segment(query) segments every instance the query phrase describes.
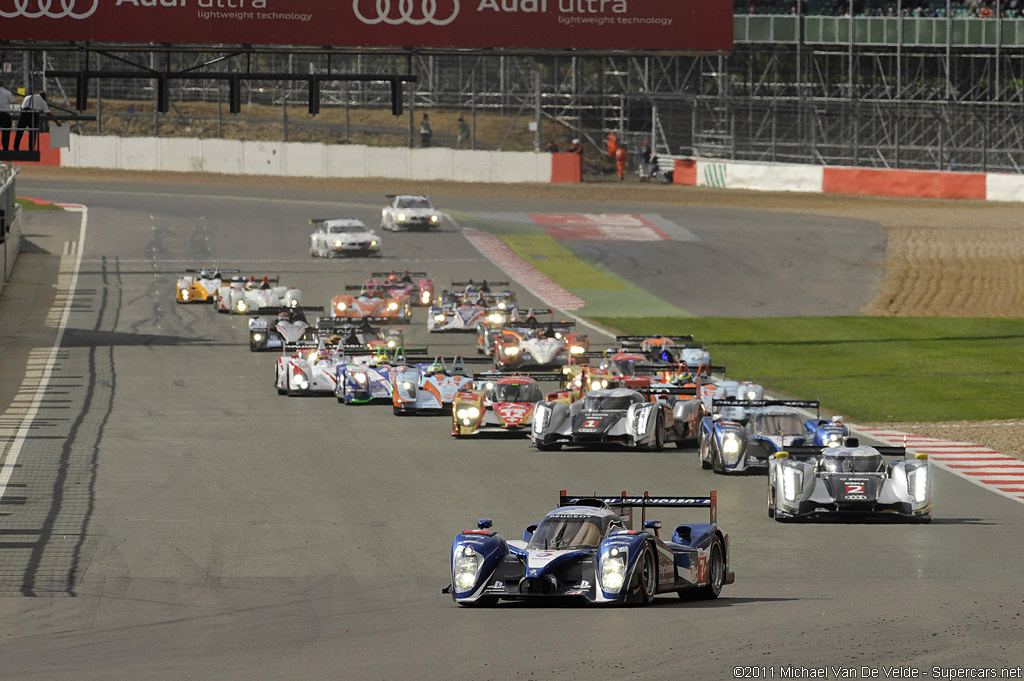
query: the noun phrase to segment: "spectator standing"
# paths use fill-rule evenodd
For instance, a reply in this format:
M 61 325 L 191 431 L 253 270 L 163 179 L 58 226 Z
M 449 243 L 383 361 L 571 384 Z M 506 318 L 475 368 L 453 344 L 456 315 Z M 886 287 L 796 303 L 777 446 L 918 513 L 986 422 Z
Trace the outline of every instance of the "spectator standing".
M 469 127 L 462 115 L 459 115 L 457 123 L 457 148 L 463 148 L 463 145 L 469 141 L 470 131 Z
M 645 140 L 643 143 L 643 147 L 641 153 L 641 180 L 646 182 L 651 178 L 651 163 L 652 153 L 649 142 Z
M 947 165 L 946 169 L 948 172 L 952 172 L 956 170 L 956 160 L 953 154 L 949 154 L 947 157 Z
M 6 152 L 9 148 L 10 136 L 10 132 L 13 126 L 12 118 L 10 114 L 15 100 L 13 93 L 5 87 L 5 83 L 0 80 L 0 137 L 2 137 L 2 149 Z
M 50 110 L 46 100 L 46 94 L 44 90 L 36 94 L 26 96 L 21 105 L 21 111 L 14 142 L 14 150 L 18 150 L 22 136 L 27 127 L 30 132 L 29 149 L 38 149 L 37 139 L 43 114 L 54 123 L 59 123 Z
M 617 132 L 612 131 L 607 134 L 607 152 L 608 156 L 614 158 L 616 153 L 617 145 Z
M 545 151 L 551 153 L 559 153 L 559 146 L 555 143 L 553 139 L 549 139 L 545 147 Z
M 624 180 L 626 164 L 628 159 L 628 152 L 625 144 L 621 143 L 616 147 L 615 158 L 618 176 L 621 182 Z
M 432 129 L 428 114 L 424 113 L 421 120 L 420 130 L 421 140 L 421 148 L 427 148 L 431 146 Z

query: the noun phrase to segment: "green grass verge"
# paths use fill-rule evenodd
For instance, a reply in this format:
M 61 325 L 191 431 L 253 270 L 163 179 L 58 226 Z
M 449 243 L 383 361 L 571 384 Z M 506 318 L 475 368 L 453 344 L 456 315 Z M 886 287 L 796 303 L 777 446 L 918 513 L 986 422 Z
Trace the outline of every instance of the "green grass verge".
M 828 409 L 860 421 L 934 421 L 1004 419 L 1024 417 L 1024 354 L 1020 350 L 1024 336 L 1024 319 L 819 317 L 735 319 L 719 318 L 639 318 L 602 316 L 594 321 L 629 334 L 692 334 L 710 349 L 715 363 L 726 361 L 730 377 L 754 380 L 779 393 L 805 399 L 820 399 Z
M 22 198 L 16 198 L 15 202 L 22 207 L 23 210 L 63 210 L 63 209 L 55 205 L 47 203 L 37 203 L 34 201 Z
M 544 234 L 504 234 L 499 237 L 517 254 L 559 285 L 582 298 L 588 305 L 578 312 L 586 317 L 613 314 L 622 310 L 629 310 L 633 315 L 666 317 L 689 316 L 685 311 L 638 287 L 611 272 L 582 260 L 549 235 Z

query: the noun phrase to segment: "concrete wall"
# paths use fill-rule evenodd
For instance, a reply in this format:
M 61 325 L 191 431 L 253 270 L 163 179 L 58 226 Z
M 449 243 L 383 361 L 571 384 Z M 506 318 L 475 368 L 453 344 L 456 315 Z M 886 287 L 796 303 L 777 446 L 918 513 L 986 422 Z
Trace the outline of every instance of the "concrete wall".
M 71 147 L 62 154 L 61 164 L 67 167 L 95 168 L 306 177 L 370 177 L 470 182 L 549 183 L 552 176 L 551 155 L 546 153 L 473 151 L 444 148 L 415 149 L 303 143 L 262 142 L 214 139 L 177 138 L 128 138 L 71 135 Z

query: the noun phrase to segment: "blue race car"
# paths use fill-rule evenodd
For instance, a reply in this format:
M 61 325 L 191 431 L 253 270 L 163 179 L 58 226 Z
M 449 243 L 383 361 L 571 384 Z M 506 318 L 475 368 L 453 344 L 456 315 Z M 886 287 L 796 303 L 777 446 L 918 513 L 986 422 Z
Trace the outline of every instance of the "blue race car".
M 819 409 L 819 401 L 775 400 L 712 399 L 711 409 L 715 414 L 702 418 L 699 453 L 702 469 L 712 469 L 717 473 L 738 473 L 750 470 L 767 471 L 770 456 L 790 445 L 804 445 L 808 434 L 797 408 Z
M 506 540 L 491 529 L 492 520 L 478 520 L 478 528 L 461 532 L 454 538 L 451 554 L 451 584 L 445 590 L 459 606 L 493 606 L 499 599 L 522 600 L 561 597 L 579 598 L 592 603 L 649 603 L 657 594 L 673 592 L 684 598 L 717 598 L 724 584 L 734 583 L 735 575 L 729 568 L 730 556 L 728 535 L 716 524 L 717 494 L 712 491 L 709 497 L 651 497 L 645 492 L 642 497 L 571 497 L 561 490 L 558 507 L 547 514 L 541 522 L 527 527 L 520 540 Z M 677 525 L 670 541 L 660 539 L 661 520 L 646 520 L 646 508 L 710 508 L 710 523 Z M 641 530 L 632 529 L 633 508 L 641 508 Z
M 843 421 L 843 417 L 839 415 L 834 415 L 829 420 L 820 418 L 808 419 L 804 422 L 806 433 L 805 439 L 807 445 L 822 447 L 832 447 L 841 446 L 850 434 L 850 429 Z

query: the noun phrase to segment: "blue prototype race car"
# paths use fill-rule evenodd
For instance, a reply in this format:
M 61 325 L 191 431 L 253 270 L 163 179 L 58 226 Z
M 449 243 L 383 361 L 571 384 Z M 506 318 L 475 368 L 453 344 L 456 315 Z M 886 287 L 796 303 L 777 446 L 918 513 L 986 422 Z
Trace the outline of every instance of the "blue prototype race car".
M 459 606 L 494 605 L 500 599 L 515 600 L 569 597 L 596 603 L 649 603 L 658 593 L 677 592 L 681 597 L 716 598 L 724 585 L 732 583 L 736 577 L 729 567 L 730 556 L 728 535 L 716 524 L 717 492 L 705 497 L 635 497 L 571 497 L 561 490 L 558 507 L 547 514 L 540 523 L 527 526 L 521 540 L 506 540 L 491 529 L 492 520 L 478 520 L 478 528 L 463 531 L 454 538 L 451 555 L 451 585 L 445 589 Z M 710 523 L 677 525 L 670 541 L 660 539 L 661 520 L 646 520 L 646 508 L 710 508 Z M 640 508 L 642 529 L 632 529 L 633 508 Z

